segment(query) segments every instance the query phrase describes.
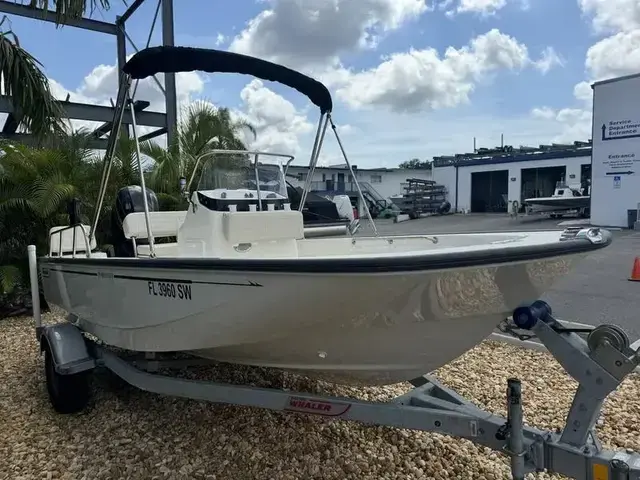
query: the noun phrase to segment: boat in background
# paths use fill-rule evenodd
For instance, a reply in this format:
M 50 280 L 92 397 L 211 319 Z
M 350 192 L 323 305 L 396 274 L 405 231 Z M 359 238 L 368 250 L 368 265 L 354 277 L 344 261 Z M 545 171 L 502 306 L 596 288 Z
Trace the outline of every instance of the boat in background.
M 482 341 L 523 301 L 536 299 L 586 255 L 611 243 L 611 233 L 597 228 L 540 231 L 434 235 L 379 235 L 332 118 L 332 99 L 324 85 L 293 70 L 255 58 L 228 52 L 182 47 L 153 47 L 135 54 L 125 66 L 94 219 L 91 228 L 72 218 L 68 224 L 50 230 L 49 252 L 37 260 L 46 300 L 68 312 L 70 322 L 108 345 L 137 352 L 182 352 L 218 361 L 284 369 L 338 383 L 376 385 L 408 381 L 447 364 Z M 130 93 L 131 82 L 158 73 L 194 71 L 243 73 L 283 83 L 307 95 L 321 113 L 310 161 L 310 169 L 297 209 L 292 209 L 283 164 L 291 156 L 253 151 L 213 150 L 200 170 L 197 185 L 190 182 L 184 193 L 190 204 L 186 212 L 156 212 L 154 194 L 147 189 L 142 174 L 139 188 L 124 188 L 116 210 L 122 245 L 112 256 L 96 250 L 95 230 L 109 180 L 110 167 L 124 110 L 128 107 L 135 122 Z M 357 237 L 307 237 L 302 209 L 329 125 L 350 171 L 374 235 Z
M 582 217 L 588 217 L 590 209 L 590 202 L 589 187 L 585 192 L 579 185 L 571 186 L 562 181 L 557 183 L 553 195 L 550 197 L 528 198 L 523 201 L 528 214 L 537 214 L 541 213 L 548 214 L 554 217 L 573 212 L 579 213 Z

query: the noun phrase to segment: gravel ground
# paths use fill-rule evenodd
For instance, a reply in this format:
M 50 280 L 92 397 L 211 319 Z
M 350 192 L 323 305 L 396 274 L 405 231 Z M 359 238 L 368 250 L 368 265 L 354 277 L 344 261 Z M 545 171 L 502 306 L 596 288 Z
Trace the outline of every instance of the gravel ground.
M 435 434 L 361 425 L 316 417 L 169 398 L 141 392 L 103 375 L 95 376 L 95 392 L 90 406 L 84 414 L 69 416 L 56 415 L 49 406 L 43 376 L 43 361 L 38 355 L 30 317 L 0 320 L 0 480 L 38 479 L 341 479 L 510 479 L 506 458 L 466 441 Z M 434 374 L 445 383 L 488 410 L 505 415 L 506 378 L 516 375 L 523 380 L 525 422 L 543 428 L 561 427 L 576 385 L 550 356 L 487 341 Z M 640 377 L 633 375 L 606 401 L 600 435 L 606 447 L 640 449 Z M 370 399 L 387 399 L 409 390 L 407 385 L 361 389 L 338 387 L 287 375 L 286 388 Z M 222 366 L 206 376 L 230 381 L 282 386 L 283 375 L 262 369 Z M 562 478 L 539 473 L 528 478 Z M 191 375 L 204 375 L 204 369 Z

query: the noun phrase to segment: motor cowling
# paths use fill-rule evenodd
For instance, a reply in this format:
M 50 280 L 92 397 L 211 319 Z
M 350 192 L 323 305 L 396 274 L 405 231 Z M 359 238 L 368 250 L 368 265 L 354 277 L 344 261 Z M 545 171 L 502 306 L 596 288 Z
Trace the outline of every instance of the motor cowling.
M 139 185 L 122 187 L 117 193 L 116 198 L 116 210 L 121 224 L 124 219 L 128 214 L 136 212 L 144 212 L 144 202 L 142 189 Z M 150 189 L 146 187 L 146 193 L 149 212 L 159 210 L 159 203 L 156 194 Z
M 112 211 L 112 227 L 114 251 L 116 256 L 120 256 L 133 257 L 135 254 L 131 240 L 125 238 L 123 227 L 123 222 L 127 215 L 138 212 L 144 212 L 144 198 L 141 186 L 134 185 L 124 187 L 119 190 L 116 195 L 115 205 Z M 147 187 L 146 190 L 147 203 L 149 212 L 160 211 L 158 198 L 154 191 Z M 136 240 L 138 244 L 147 244 L 147 239 Z

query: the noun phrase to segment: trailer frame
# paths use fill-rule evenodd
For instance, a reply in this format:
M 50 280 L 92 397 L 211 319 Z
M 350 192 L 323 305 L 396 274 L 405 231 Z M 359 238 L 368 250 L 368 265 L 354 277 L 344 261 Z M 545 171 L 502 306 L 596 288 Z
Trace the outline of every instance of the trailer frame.
M 501 330 L 518 339 L 524 330 L 528 339 L 535 337 L 579 384 L 563 429 L 554 433 L 523 425 L 522 385 L 517 378 L 509 378 L 506 388 L 507 418 L 481 409 L 431 376 L 425 375 L 412 380 L 413 390 L 388 402 L 378 402 L 294 392 L 277 389 L 183 379 L 154 372 L 163 367 L 186 367 L 209 362 L 196 358 L 161 358 L 146 354 L 144 359 L 131 361 L 87 336 L 76 324 L 77 317 L 69 316 L 66 322 L 42 326 L 35 246 L 30 245 L 28 249 L 36 335 L 45 358 L 46 382 L 50 400 L 55 410 L 61 413 L 81 411 L 89 401 L 89 376 L 95 369 L 107 369 L 131 385 L 147 392 L 184 398 L 321 416 L 333 419 L 357 421 L 367 424 L 434 432 L 467 439 L 510 457 L 513 479 L 520 480 L 529 472 L 545 470 L 584 480 L 640 480 L 640 454 L 603 449 L 595 431 L 603 402 L 640 363 L 640 340 L 631 345 L 625 332 L 613 325 L 600 325 L 591 329 L 585 338 L 555 318 L 549 305 L 539 300 L 514 310 L 512 317 L 504 321 Z

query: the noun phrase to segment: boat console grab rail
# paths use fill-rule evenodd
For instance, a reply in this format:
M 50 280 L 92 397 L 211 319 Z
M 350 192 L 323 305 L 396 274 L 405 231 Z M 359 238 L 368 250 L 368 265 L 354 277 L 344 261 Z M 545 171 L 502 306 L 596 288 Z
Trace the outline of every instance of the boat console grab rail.
M 404 239 L 409 238 L 417 238 L 431 241 L 433 244 L 437 244 L 439 242 L 439 238 L 437 236 L 423 235 L 391 235 L 389 236 L 377 236 L 373 238 L 385 241 L 390 244 L 393 244 L 394 240 Z M 357 245 L 358 239 L 354 236 L 351 240 L 352 245 Z

